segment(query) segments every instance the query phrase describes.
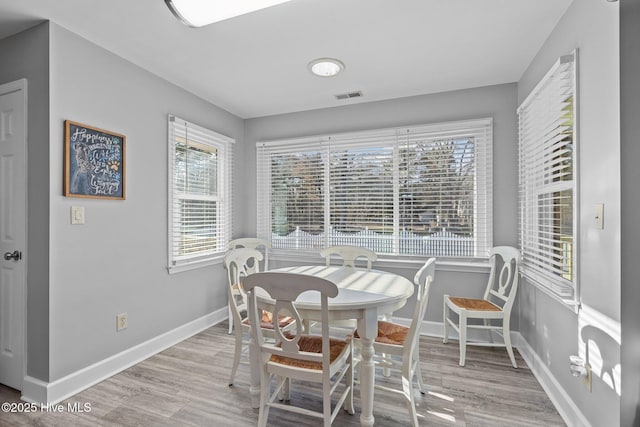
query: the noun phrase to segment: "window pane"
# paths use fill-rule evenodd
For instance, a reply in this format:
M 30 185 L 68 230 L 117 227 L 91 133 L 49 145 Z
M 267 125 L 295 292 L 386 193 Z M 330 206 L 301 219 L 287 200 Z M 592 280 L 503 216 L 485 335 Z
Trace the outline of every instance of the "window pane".
M 303 152 L 273 156 L 271 162 L 272 233 L 278 237 L 276 247 L 291 248 L 295 247 L 312 248 L 319 248 L 324 247 L 324 175 L 323 156 L 321 152 Z
M 217 209 L 216 202 L 210 202 L 198 200 L 179 200 L 178 205 L 175 231 L 177 242 L 177 256 L 183 256 L 198 253 L 214 252 L 217 248 Z
M 554 243 L 553 255 L 560 265 L 560 275 L 565 279 L 572 281 L 573 277 L 572 255 L 573 255 L 573 190 L 560 191 L 553 194 L 555 200 L 553 217 L 554 225 L 554 233 L 557 233 Z
M 380 253 L 393 253 L 393 245 L 394 223 L 393 219 L 394 205 L 393 176 L 393 147 L 367 147 L 365 148 L 341 149 L 332 152 L 330 158 L 330 215 L 331 233 L 329 245 L 349 245 L 364 246 Z
M 474 248 L 474 220 L 476 187 L 475 185 L 474 138 L 462 138 L 458 139 L 414 141 L 400 149 L 400 201 L 401 253 L 416 255 L 466 256 L 473 256 Z
M 569 96 L 563 103 L 562 122 L 560 127 L 557 131 L 561 138 L 560 143 L 553 149 L 553 158 L 552 163 L 558 171 L 554 175 L 554 181 L 573 181 L 573 159 L 574 155 L 573 138 L 573 96 Z
M 573 243 L 573 197 L 571 189 L 557 192 L 538 195 L 537 253 L 538 264 L 545 265 L 550 273 L 568 280 L 572 280 L 572 262 L 571 258 Z
M 175 148 L 175 187 L 177 191 L 192 194 L 196 194 L 214 196 L 217 194 L 217 151 L 214 147 L 198 148 L 191 145 L 186 145 L 183 138 L 182 142 L 177 142 Z

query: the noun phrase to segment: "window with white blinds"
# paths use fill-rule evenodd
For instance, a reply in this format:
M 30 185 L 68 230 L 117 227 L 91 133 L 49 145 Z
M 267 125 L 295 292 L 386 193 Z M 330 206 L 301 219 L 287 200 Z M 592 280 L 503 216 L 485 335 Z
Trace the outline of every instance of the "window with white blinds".
M 575 298 L 576 269 L 577 205 L 576 99 L 576 51 L 558 60 L 518 109 L 519 141 L 519 237 L 522 254 L 522 273 L 532 281 L 549 289 L 564 299 Z
M 354 245 L 366 247 L 380 254 L 404 256 L 485 257 L 492 244 L 492 119 L 481 119 L 397 129 L 386 129 L 309 138 L 257 143 L 258 236 L 270 240 L 274 249 L 310 251 L 333 245 Z
M 192 267 L 204 264 L 225 252 L 232 233 L 231 196 L 231 172 L 233 139 L 170 115 L 168 119 L 169 155 L 169 270 L 179 271 L 187 266 Z

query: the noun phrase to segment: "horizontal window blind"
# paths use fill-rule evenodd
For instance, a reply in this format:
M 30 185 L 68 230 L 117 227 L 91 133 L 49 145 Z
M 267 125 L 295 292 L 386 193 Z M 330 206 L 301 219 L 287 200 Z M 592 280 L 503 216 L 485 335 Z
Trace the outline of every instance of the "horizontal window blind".
M 519 237 L 523 260 L 521 270 L 526 277 L 566 298 L 574 297 L 576 273 L 575 239 L 577 235 L 576 196 L 576 114 L 576 52 L 559 59 L 518 109 L 519 139 L 519 198 L 520 204 Z
M 169 116 L 169 161 L 170 167 L 169 180 L 169 268 L 209 260 L 214 256 L 225 252 L 232 233 L 231 190 L 232 139 L 174 116 Z
M 258 197 L 258 228 L 260 237 L 269 239 L 275 249 L 316 250 L 323 247 L 342 244 L 364 246 L 381 254 L 400 255 L 435 255 L 457 257 L 485 257 L 492 243 L 491 208 L 492 190 L 492 123 L 491 118 L 398 129 L 384 129 L 362 132 L 257 143 Z

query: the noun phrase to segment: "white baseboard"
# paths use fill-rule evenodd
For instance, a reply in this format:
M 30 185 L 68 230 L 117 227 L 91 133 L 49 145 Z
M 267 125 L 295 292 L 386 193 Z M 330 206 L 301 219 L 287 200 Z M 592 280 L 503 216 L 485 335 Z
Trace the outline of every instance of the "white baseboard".
M 570 396 L 553 375 L 547 366 L 525 339 L 518 333 L 517 338 L 514 342 L 519 352 L 550 399 L 567 425 L 571 427 L 591 427 L 591 424 L 573 401 Z
M 27 376 L 24 380 L 22 392 L 22 400 L 33 403 L 46 404 L 55 404 L 144 360 L 151 356 L 172 346 L 228 318 L 228 311 L 226 306 L 211 313 L 149 340 L 75 372 L 64 377 L 49 383 Z
M 591 427 L 591 424 L 573 401 L 569 395 L 553 375 L 546 365 L 529 344 L 522 336 L 519 332 L 511 332 L 511 339 L 513 344 L 517 349 L 552 402 L 567 425 L 571 427 Z M 443 322 L 423 321 L 421 327 L 420 333 L 423 335 L 441 338 L 443 337 Z M 404 318 L 394 318 L 392 321 L 409 326 L 411 320 Z M 450 338 L 456 340 L 458 339 L 456 331 L 450 328 Z

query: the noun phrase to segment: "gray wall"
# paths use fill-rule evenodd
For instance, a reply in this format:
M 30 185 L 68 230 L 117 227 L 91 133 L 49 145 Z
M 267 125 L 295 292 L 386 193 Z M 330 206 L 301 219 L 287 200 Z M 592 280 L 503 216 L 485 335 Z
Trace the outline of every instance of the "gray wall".
M 621 109 L 621 214 L 622 218 L 621 227 L 625 231 L 621 240 L 622 266 L 621 276 L 622 288 L 622 362 L 624 378 L 621 402 L 621 427 L 640 426 L 640 309 L 640 287 L 637 282 L 640 275 L 640 228 L 638 224 L 638 213 L 640 209 L 640 169 L 638 165 L 640 158 L 640 87 L 638 80 L 640 72 L 640 0 L 623 0 L 620 5 Z
M 620 326 L 620 232 L 621 228 L 620 201 L 620 146 L 619 25 L 618 4 L 601 1 L 574 1 L 518 83 L 518 102 L 522 102 L 559 56 L 569 53 L 574 48 L 579 48 L 579 137 L 579 237 L 578 254 L 579 282 L 582 303 L 596 310 L 607 323 Z M 603 381 L 606 376 L 605 369 L 593 376 L 593 391 L 589 394 L 580 381 L 570 376 L 568 368 L 569 355 L 578 354 L 581 337 L 579 327 L 585 319 L 526 283 L 520 291 L 520 332 L 588 419 L 594 426 L 618 425 L 619 387 L 617 391 Z M 605 334 L 595 342 L 604 358 L 605 367 L 614 367 L 620 363 L 619 347 L 614 337 Z M 596 229 L 594 222 L 594 206 L 598 203 L 605 203 L 605 225 L 603 230 Z
M 167 117 L 170 113 L 235 138 L 242 144 L 244 121 L 52 23 L 51 27 L 50 78 L 51 84 L 50 167 L 48 191 L 50 216 L 50 379 L 54 380 L 169 331 L 226 305 L 225 278 L 221 264 L 171 275 L 167 271 L 167 182 L 168 178 Z M 126 197 L 125 201 L 70 198 L 62 197 L 63 157 L 63 125 L 65 118 L 126 135 Z M 70 225 L 70 206 L 85 206 L 85 225 Z M 122 332 L 116 332 L 115 323 L 116 314 L 128 312 L 129 328 Z
M 487 117 L 492 117 L 494 121 L 494 204 L 494 244 L 499 245 L 517 245 L 517 189 L 515 185 L 517 177 L 516 84 L 505 84 L 495 86 L 383 101 L 350 105 L 342 107 L 300 112 L 246 120 L 245 130 L 246 140 L 243 161 L 245 165 L 241 179 L 242 188 L 246 189 L 243 222 L 246 235 L 256 234 L 256 229 L 255 158 L 255 143 L 260 141 L 303 136 L 451 121 Z M 445 292 L 479 297 L 486 286 L 486 275 L 475 273 L 445 270 L 439 267 L 432 290 L 426 320 L 442 321 L 442 296 Z M 412 280 L 418 266 L 411 268 L 384 268 L 404 275 Z M 399 316 L 411 317 L 413 302 L 398 312 Z M 517 329 L 517 318 L 514 325 Z
M 27 134 L 28 166 L 28 240 L 24 258 L 27 265 L 27 328 L 25 328 L 27 349 L 27 375 L 45 381 L 49 380 L 49 284 L 49 195 L 46 184 L 49 180 L 49 26 L 46 22 L 36 27 L 0 41 L 0 84 L 26 78 L 28 98 Z

